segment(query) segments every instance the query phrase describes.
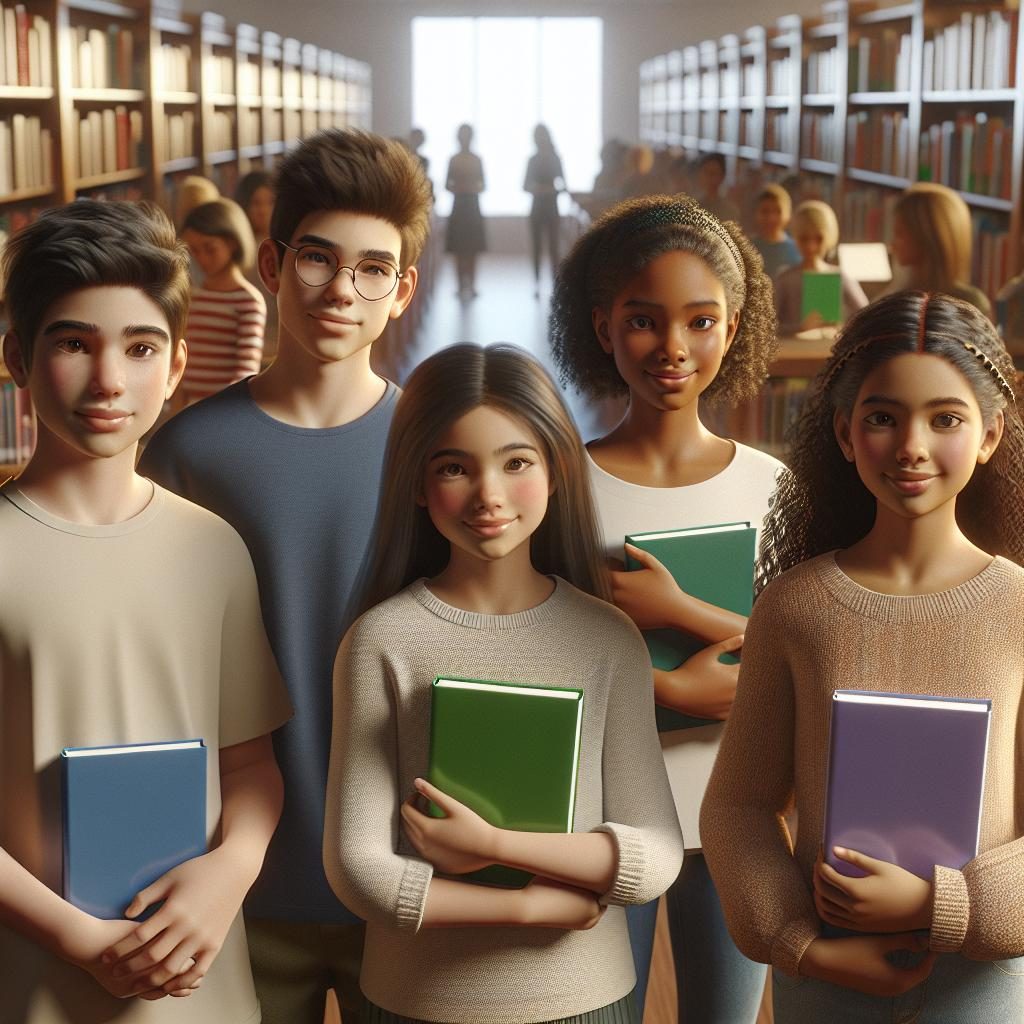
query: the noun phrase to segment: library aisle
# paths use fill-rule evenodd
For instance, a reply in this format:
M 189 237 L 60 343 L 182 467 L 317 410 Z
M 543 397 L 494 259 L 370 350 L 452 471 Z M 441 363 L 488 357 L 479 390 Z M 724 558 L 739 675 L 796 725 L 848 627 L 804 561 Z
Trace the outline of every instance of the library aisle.
M 415 302 L 427 300 L 428 305 L 408 344 L 398 345 L 386 335 L 374 346 L 374 365 L 379 372 L 402 385 L 418 363 L 435 352 L 454 343 L 467 341 L 487 345 L 502 342 L 514 344 L 525 349 L 538 358 L 553 376 L 558 377 L 550 356 L 547 338 L 547 323 L 550 283 L 543 284 L 539 298 L 535 298 L 531 263 L 527 255 L 485 254 L 480 259 L 477 277 L 478 298 L 464 303 L 456 297 L 457 286 L 453 260 L 438 252 L 439 264 L 432 294 L 416 296 Z M 582 436 L 589 439 L 605 432 L 619 420 L 624 406 L 620 401 L 608 401 L 596 405 L 569 391 L 565 396 Z M 443 225 L 434 227 L 434 233 L 443 232 Z

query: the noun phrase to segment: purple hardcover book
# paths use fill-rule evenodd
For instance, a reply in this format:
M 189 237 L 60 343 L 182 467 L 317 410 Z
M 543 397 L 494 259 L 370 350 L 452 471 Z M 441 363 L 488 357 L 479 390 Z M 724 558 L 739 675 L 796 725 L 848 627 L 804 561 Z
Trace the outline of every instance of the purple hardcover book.
M 843 875 L 860 876 L 862 872 L 834 856 L 832 847 L 839 845 L 898 865 L 930 881 L 935 864 L 960 869 L 977 855 L 991 701 L 838 689 L 833 697 L 824 836 L 825 860 Z

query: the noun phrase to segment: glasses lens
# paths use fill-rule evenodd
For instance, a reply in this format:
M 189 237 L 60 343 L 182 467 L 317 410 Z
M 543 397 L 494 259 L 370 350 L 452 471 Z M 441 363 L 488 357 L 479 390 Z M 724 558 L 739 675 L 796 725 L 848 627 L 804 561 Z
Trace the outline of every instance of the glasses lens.
M 371 301 L 383 298 L 391 293 L 398 279 L 398 271 L 390 262 L 374 259 L 364 259 L 356 265 L 354 273 L 354 285 L 358 293 L 364 298 Z
M 313 246 L 303 246 L 297 250 L 295 257 L 295 269 L 301 281 L 310 286 L 323 286 L 333 279 L 338 270 L 338 260 L 334 253 L 329 249 Z

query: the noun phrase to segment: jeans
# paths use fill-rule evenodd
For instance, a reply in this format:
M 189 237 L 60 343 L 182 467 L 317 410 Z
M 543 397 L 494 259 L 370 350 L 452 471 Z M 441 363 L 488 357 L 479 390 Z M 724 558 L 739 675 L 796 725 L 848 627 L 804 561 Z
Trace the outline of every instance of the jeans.
M 806 977 L 795 978 L 773 970 L 773 997 L 775 1024 L 805 1024 L 809 1022 L 826 1021 L 830 1024 L 1020 1024 L 1024 1019 L 1024 957 L 1000 961 L 971 961 L 957 954 L 940 954 L 927 980 L 900 997 L 877 997 Z
M 655 935 L 658 904 L 657 899 L 645 904 L 629 905 L 625 909 L 632 954 L 637 979 L 633 994 L 639 1020 L 643 1020 Z
M 678 992 L 678 1012 L 680 1024 L 754 1024 L 763 994 L 767 967 L 744 957 L 735 946 L 727 930 L 719 899 L 702 853 L 687 851 L 679 877 L 667 892 L 667 906 Z M 810 1024 L 812 1017 L 800 1024 Z

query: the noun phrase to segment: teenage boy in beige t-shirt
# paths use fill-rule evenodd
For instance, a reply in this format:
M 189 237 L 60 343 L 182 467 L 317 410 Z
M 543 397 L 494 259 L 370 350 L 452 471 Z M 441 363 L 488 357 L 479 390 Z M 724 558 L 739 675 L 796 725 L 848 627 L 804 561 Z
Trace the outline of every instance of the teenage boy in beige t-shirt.
M 291 715 L 288 701 L 264 633 L 254 572 L 242 539 L 219 518 L 135 474 L 138 439 L 150 428 L 180 378 L 187 356 L 181 339 L 188 301 L 187 256 L 163 213 L 140 204 L 78 202 L 45 214 L 9 242 L 3 258 L 4 300 L 12 323 L 2 351 L 17 386 L 28 388 L 39 419 L 37 449 L 21 476 L 0 486 L 0 912 L 0 956 L 4 977 L 0 1024 L 162 1024 L 249 1024 L 260 1020 L 239 908 L 259 868 L 280 813 L 282 788 L 269 734 Z M 99 920 L 61 900 L 61 807 L 56 765 L 62 748 L 165 741 L 201 737 L 209 749 L 206 805 L 209 852 L 178 865 L 135 896 L 121 920 Z M 148 905 L 163 903 L 144 923 L 134 920 Z

